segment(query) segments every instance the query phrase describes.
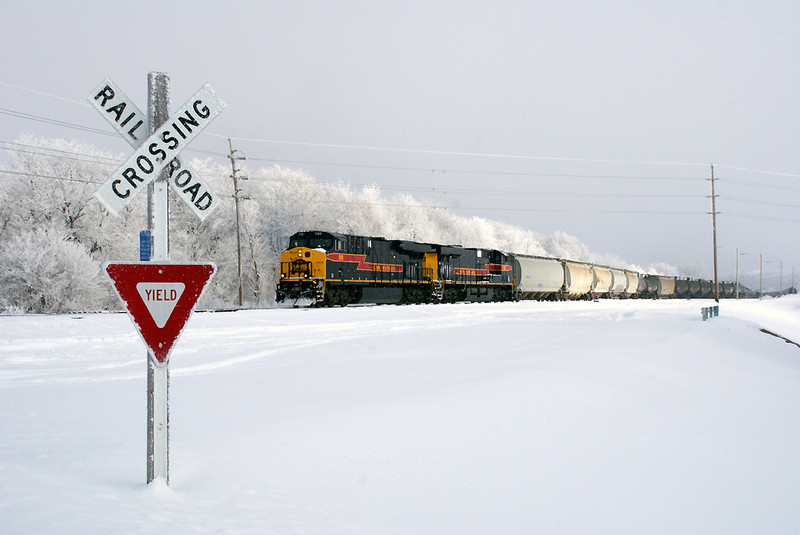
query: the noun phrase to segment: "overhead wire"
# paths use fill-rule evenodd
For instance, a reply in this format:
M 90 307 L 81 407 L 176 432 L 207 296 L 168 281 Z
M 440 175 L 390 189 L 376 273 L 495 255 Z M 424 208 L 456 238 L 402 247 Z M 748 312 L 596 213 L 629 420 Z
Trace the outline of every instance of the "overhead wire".
M 208 132 L 208 135 L 245 142 L 273 144 L 279 144 L 325 148 L 347 149 L 421 154 L 455 156 L 463 156 L 497 158 L 504 159 L 561 161 L 591 163 L 604 163 L 650 165 L 699 166 L 707 166 L 708 163 L 686 162 L 648 161 L 601 159 L 545 156 L 519 155 L 496 153 L 487 153 L 456 151 L 449 151 L 384 147 L 361 145 L 352 145 L 291 141 L 250 138 L 236 138 Z
M 708 212 L 700 211 L 671 211 L 667 210 L 661 211 L 630 210 L 580 209 L 547 209 L 525 208 L 499 207 L 483 207 L 467 206 L 451 207 L 415 205 L 410 205 L 399 203 L 372 203 L 360 201 L 345 201 L 341 202 L 327 201 L 321 201 L 322 204 L 341 204 L 347 206 L 369 206 L 390 207 L 413 208 L 429 208 L 437 210 L 449 211 L 468 210 L 479 210 L 513 212 L 548 213 L 580 213 L 603 214 L 629 214 L 652 215 L 708 215 Z
M 31 114 L 16 111 L 5 108 L 0 108 L 0 114 L 2 114 L 25 119 L 79 130 L 102 135 L 114 136 L 117 135 L 108 131 L 67 122 Z
M 86 106 L 90 105 L 84 101 L 79 101 L 72 99 L 33 89 L 1 81 L 0 80 L 0 85 L 5 86 L 35 94 L 55 99 Z
M 96 163 L 121 164 L 124 160 L 120 158 L 109 157 L 76 152 L 52 148 L 0 140 L 0 145 L 6 145 L 6 150 L 13 150 L 14 152 L 48 156 L 56 156 L 60 154 L 64 158 L 92 163 Z M 27 150 L 20 149 L 16 147 L 22 147 Z
M 37 178 L 42 178 L 54 180 L 76 182 L 88 184 L 101 184 L 105 179 L 95 180 L 83 180 L 71 176 L 67 177 L 65 176 L 43 175 L 43 174 L 0 169 L 0 174 L 14 175 L 17 176 Z
M 209 136 L 253 143 L 274 144 L 328 148 L 468 157 L 485 157 L 502 159 L 563 161 L 589 163 L 690 166 L 707 166 L 707 163 L 600 159 L 448 151 L 305 142 L 225 136 L 211 132 L 204 132 Z M 444 169 L 420 167 L 387 166 L 334 162 L 322 162 L 254 157 L 249 157 L 251 161 L 312 165 L 418 172 L 428 172 L 436 174 L 479 174 L 484 175 L 623 180 L 708 180 L 695 177 L 605 175 L 538 173 L 476 170 L 472 169 Z M 471 189 L 380 186 L 384 189 L 444 194 L 508 195 L 521 196 L 609 198 L 700 198 L 700 195 L 658 195 L 532 192 L 506 191 Z M 1 141 L 7 149 L 23 153 L 53 155 L 58 152 L 63 158 L 94 163 L 122 163 L 117 159 Z M 0 113 L 19 118 L 114 137 L 118 134 L 109 131 L 0 107 Z M 800 191 L 800 188 L 756 183 L 728 178 L 728 184 L 779 190 Z M 726 165 L 714 164 L 720 168 L 790 177 L 800 177 L 798 174 L 778 172 Z M 0 81 L 2 85 L 69 102 L 89 106 L 85 103 Z M 799 207 L 794 205 L 722 196 L 718 197 L 735 201 L 793 208 Z M 474 207 L 459 207 L 454 209 L 517 211 L 527 211 L 528 209 Z M 218 157 L 227 157 L 227 154 L 208 150 L 188 148 L 187 151 Z M 67 179 L 63 177 L 39 175 L 43 178 L 56 179 Z M 21 174 L 15 171 L 0 170 L 4 174 Z M 317 182 L 321 185 L 329 185 L 329 182 Z M 624 213 L 640 213 L 636 211 L 625 211 Z M 566 212 L 561 209 L 554 212 Z M 736 217 L 745 217 L 739 213 Z
M 726 212 L 727 217 L 743 219 L 748 219 L 766 221 L 774 221 L 796 223 L 800 223 L 800 219 L 794 218 L 786 218 L 766 216 L 761 216 L 745 214 L 734 213 Z
M 720 198 L 737 202 L 765 205 L 772 206 L 776 206 L 794 208 L 800 208 L 800 205 L 794 204 L 763 201 L 738 197 L 724 195 L 718 197 Z
M 565 173 L 536 173 L 483 170 L 393 166 L 386 166 L 333 162 L 327 162 L 296 160 L 285 160 L 270 158 L 250 157 L 249 160 L 304 165 L 336 166 L 341 167 L 438 173 L 443 174 L 471 174 L 509 176 L 523 176 L 549 178 L 614 179 L 627 180 L 672 180 L 683 181 L 708 180 L 704 178 L 692 177 L 658 176 L 601 175 Z M 628 163 L 649 164 L 701 165 L 684 162 L 669 162 L 568 158 L 508 155 L 497 154 L 439 151 L 346 145 L 320 144 L 300 142 L 285 142 L 289 144 L 351 148 L 362 148 L 370 150 L 392 150 L 433 154 L 480 156 L 490 156 L 506 158 L 537 159 L 545 160 L 549 159 L 582 162 Z M 86 126 L 21 112 L 0 107 L 0 113 L 22 118 L 108 136 L 116 137 L 115 133 Z M 223 153 L 189 147 L 187 151 L 219 157 L 228 157 Z M 794 190 L 789 187 L 750 183 L 732 180 L 731 182 L 757 187 Z M 261 140 L 245 138 L 234 138 L 239 140 L 281 143 L 274 140 Z M 787 176 L 800 176 L 786 173 L 770 172 L 773 174 Z M 40 93 L 55 98 L 61 98 L 47 93 Z M 218 134 L 207 133 L 217 137 L 225 137 Z M 726 166 L 732 169 L 748 169 Z M 61 99 L 75 103 L 70 99 Z M 3 85 L 18 87 L 10 84 Z
M 704 198 L 704 195 L 671 195 L 649 194 L 609 194 L 580 192 L 574 193 L 552 192 L 514 191 L 504 191 L 473 189 L 449 189 L 418 187 L 407 187 L 381 186 L 380 190 L 412 191 L 422 193 L 432 193 L 444 195 L 469 195 L 494 196 L 561 197 L 604 198 L 655 199 L 678 198 Z M 72 178 L 34 173 L 0 169 L 0 173 L 21 176 L 27 176 L 57 180 L 65 180 L 80 181 Z M 340 184 L 323 182 L 315 182 L 315 185 L 322 187 L 336 187 Z M 370 184 L 347 183 L 346 185 L 352 187 L 369 187 Z M 282 181 L 279 179 L 257 178 L 251 178 L 251 180 L 276 181 Z M 227 175 L 220 175 L 212 174 L 208 175 L 217 178 L 228 178 Z M 100 183 L 103 181 L 88 181 L 92 183 Z
M 409 191 L 445 195 L 461 195 L 547 197 L 620 198 L 633 199 L 708 198 L 704 195 L 676 194 L 644 194 L 569 192 L 545 192 L 467 188 L 412 187 L 380 186 L 385 190 Z M 120 164 L 120 159 L 80 153 L 14 142 L 0 141 L 7 149 L 19 152 L 43 155 L 101 164 Z M 459 210 L 524 211 L 547 213 L 574 213 L 585 212 L 588 210 L 561 210 L 553 209 L 547 210 L 528 208 L 498 208 L 483 206 L 473 207 L 454 207 L 450 209 Z M 19 176 L 24 175 L 55 180 L 68 180 L 78 182 L 98 183 L 101 181 L 84 181 L 77 178 L 27 173 L 0 169 L 0 173 Z M 666 214 L 703 213 L 688 211 L 619 210 L 591 210 L 590 213 L 634 213 Z M 320 187 L 334 187 L 339 184 L 324 182 L 316 182 Z M 368 187 L 370 184 L 361 184 L 347 183 L 352 187 Z M 227 175 L 212 175 L 218 178 L 227 178 Z M 605 178 L 617 175 L 604 175 Z M 262 178 L 253 177 L 256 181 Z
M 692 177 L 641 176 L 619 175 L 601 175 L 579 174 L 547 173 L 513 172 L 490 170 L 475 170 L 422 167 L 390 166 L 382 166 L 362 164 L 322 162 L 295 160 L 284 160 L 269 158 L 248 157 L 249 160 L 300 165 L 314 165 L 373 169 L 421 172 L 444 175 L 449 174 L 475 174 L 487 176 L 491 175 L 502 176 L 520 176 L 550 178 L 610 179 L 633 180 L 673 180 L 696 181 L 705 180 L 704 178 Z
M 466 156 L 511 159 L 564 161 L 573 162 L 648 165 L 683 166 L 708 166 L 708 162 L 682 162 L 658 160 L 636 160 L 543 156 L 505 154 L 499 153 L 487 153 L 460 151 L 447 151 L 424 149 L 418 149 L 325 143 L 257 138 L 237 137 L 207 131 L 203 133 L 209 136 L 246 142 L 269 144 L 278 144 L 313 147 L 425 154 L 455 156 Z M 63 126 L 94 132 L 104 135 L 115 136 L 113 133 L 71 123 L 60 121 L 0 108 L 4 114 L 19 114 L 35 120 L 40 120 Z M 34 89 L 0 81 L 1 85 L 63 101 L 90 107 L 88 103 Z M 742 171 L 800 178 L 800 174 L 757 169 L 753 168 L 723 164 L 714 164 L 716 167 Z
M 800 191 L 800 188 L 796 187 L 782 185 L 768 184 L 759 183 L 753 182 L 734 179 L 728 179 L 724 182 L 732 184 L 756 188 L 767 189 L 789 191 Z

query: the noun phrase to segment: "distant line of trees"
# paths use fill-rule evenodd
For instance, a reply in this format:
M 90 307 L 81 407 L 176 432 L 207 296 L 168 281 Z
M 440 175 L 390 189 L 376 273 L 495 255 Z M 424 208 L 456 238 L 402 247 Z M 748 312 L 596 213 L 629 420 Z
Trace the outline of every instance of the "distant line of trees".
M 143 195 L 115 219 L 91 195 L 123 159 L 80 142 L 20 136 L 10 151 L 13 169 L 0 171 L 0 313 L 62 313 L 121 309 L 101 266 L 106 261 L 138 260 L 138 231 L 146 227 L 146 202 Z M 247 307 L 269 307 L 274 299 L 273 274 L 290 235 L 301 230 L 321 230 L 498 249 L 624 266 L 618 258 L 596 255 L 574 237 L 559 232 L 547 238 L 508 224 L 475 217 L 461 217 L 404 193 L 387 199 L 375 185 L 358 189 L 343 183 L 321 183 L 302 171 L 277 166 L 246 171 L 250 179 L 244 184 L 247 200 L 241 201 L 245 297 Z M 200 306 L 212 308 L 234 307 L 238 300 L 236 232 L 232 185 L 228 170 L 208 160 L 195 160 L 190 163 L 223 200 L 222 205 L 202 223 L 179 200 L 170 203 L 170 258 L 174 261 L 212 261 L 218 270 Z

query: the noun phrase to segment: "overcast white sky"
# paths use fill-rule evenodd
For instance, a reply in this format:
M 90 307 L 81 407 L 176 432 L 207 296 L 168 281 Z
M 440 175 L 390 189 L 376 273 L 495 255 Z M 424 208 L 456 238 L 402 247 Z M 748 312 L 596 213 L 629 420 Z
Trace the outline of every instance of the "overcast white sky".
M 693 266 L 712 276 L 709 164 L 716 164 L 721 277 L 734 278 L 736 249 L 753 254 L 740 257 L 742 271 L 758 271 L 758 257 L 783 262 L 784 282 L 800 264 L 800 163 L 796 157 L 800 130 L 800 2 L 532 2 L 422 2 L 116 1 L 50 2 L 31 0 L 4 5 L 0 36 L 0 142 L 12 142 L 21 132 L 86 141 L 127 156 L 131 150 L 121 138 L 53 124 L 42 119 L 113 132 L 97 112 L 84 103 L 88 93 L 108 76 L 144 109 L 148 71 L 170 73 L 173 111 L 207 81 L 228 104 L 227 109 L 190 147 L 218 154 L 214 159 L 226 164 L 227 136 L 248 158 L 249 168 L 275 164 L 303 168 L 320 180 L 380 185 L 388 196 L 399 191 L 434 200 L 458 213 L 506 221 L 547 235 L 563 229 L 598 252 L 616 254 L 630 263 Z M 777 277 L 778 262 L 763 266 Z

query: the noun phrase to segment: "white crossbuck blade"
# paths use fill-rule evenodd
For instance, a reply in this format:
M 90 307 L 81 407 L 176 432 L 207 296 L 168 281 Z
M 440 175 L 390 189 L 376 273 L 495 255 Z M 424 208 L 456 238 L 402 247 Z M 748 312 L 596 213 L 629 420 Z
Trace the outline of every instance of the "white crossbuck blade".
M 145 139 L 147 129 L 147 116 L 110 80 L 106 79 L 88 97 L 89 101 L 136 151 L 108 180 L 95 191 L 94 195 L 115 217 L 148 184 L 157 178 L 163 169 L 168 169 L 170 187 L 187 205 L 197 217 L 204 220 L 222 201 L 204 182 L 198 173 L 183 163 L 177 156 L 226 106 L 209 85 L 205 85 L 173 116 L 169 119 L 150 136 Z

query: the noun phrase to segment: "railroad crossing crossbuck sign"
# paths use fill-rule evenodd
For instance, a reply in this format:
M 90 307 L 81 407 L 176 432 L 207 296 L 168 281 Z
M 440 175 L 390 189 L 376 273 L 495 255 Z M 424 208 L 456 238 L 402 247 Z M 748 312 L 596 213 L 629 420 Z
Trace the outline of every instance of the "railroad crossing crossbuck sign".
M 161 171 L 168 167 L 169 183 L 171 188 L 202 221 L 221 203 L 219 198 L 202 180 L 198 174 L 179 159 L 178 155 L 226 106 L 209 85 L 205 85 L 151 135 L 145 139 L 148 129 L 147 118 L 114 83 L 106 79 L 88 97 L 89 101 L 135 150 L 134 154 L 120 167 L 95 191 L 94 196 L 115 216 L 131 202 L 134 197 L 159 175 Z

